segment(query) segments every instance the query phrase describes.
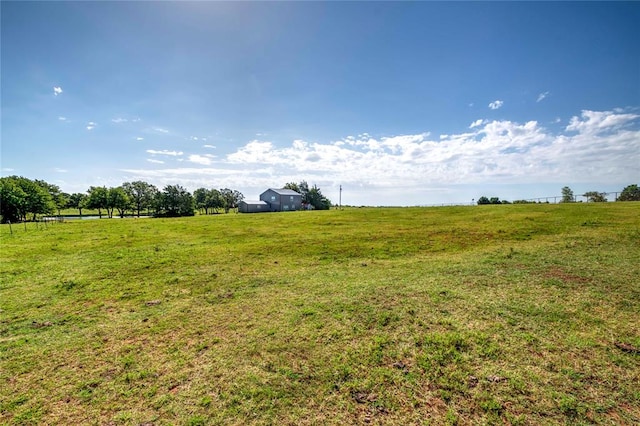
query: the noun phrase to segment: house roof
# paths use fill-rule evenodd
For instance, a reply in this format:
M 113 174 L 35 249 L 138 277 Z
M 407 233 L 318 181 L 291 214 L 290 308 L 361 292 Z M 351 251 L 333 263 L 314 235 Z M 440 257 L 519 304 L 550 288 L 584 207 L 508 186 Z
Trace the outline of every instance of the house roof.
M 270 190 L 280 195 L 301 195 L 301 194 L 293 190 L 289 189 L 278 189 L 271 188 L 267 189 Z
M 265 201 L 259 200 L 243 200 L 239 202 L 242 203 L 244 203 L 248 205 L 268 205 Z

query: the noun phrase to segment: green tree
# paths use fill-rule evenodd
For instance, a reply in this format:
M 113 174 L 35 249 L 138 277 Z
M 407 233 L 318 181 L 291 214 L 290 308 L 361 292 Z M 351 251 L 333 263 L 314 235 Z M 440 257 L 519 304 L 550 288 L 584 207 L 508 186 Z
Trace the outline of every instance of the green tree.
M 107 194 L 107 209 L 109 218 L 112 218 L 114 209 L 117 210 L 121 218 L 123 218 L 126 212 L 131 206 L 130 198 L 122 187 L 117 187 L 113 188 L 109 188 Z
M 106 187 L 95 187 L 91 186 L 88 191 L 88 198 L 86 203 L 86 207 L 92 209 L 98 209 L 99 217 L 102 218 L 102 210 L 107 208 L 108 200 L 108 191 Z
M 218 213 L 218 209 L 224 208 L 224 202 L 221 194 L 219 190 L 215 189 L 212 189 L 207 192 L 206 197 L 206 203 L 207 207 L 211 209 L 216 213 Z
M 78 209 L 79 215 L 82 218 L 82 210 L 85 206 L 87 199 L 87 195 L 82 193 L 74 193 L 69 196 L 69 200 L 66 206 L 70 208 Z
M 24 213 L 25 215 L 27 200 L 27 195 L 13 177 L 4 177 L 0 179 L 0 214 L 2 217 L 1 223 L 14 223 L 22 220 Z
M 482 196 L 478 199 L 477 204 L 480 205 L 484 205 L 491 204 L 491 201 L 486 196 Z
M 195 206 L 202 214 L 203 210 L 205 215 L 209 215 L 208 214 L 209 207 L 207 203 L 207 198 L 209 191 L 205 188 L 199 188 L 194 191 L 193 195 Z
M 620 195 L 617 200 L 620 201 L 640 201 L 640 189 L 637 184 L 633 184 L 625 187 L 622 191 Z
M 307 191 L 306 196 L 306 200 L 308 204 L 312 205 L 314 209 L 319 210 L 327 210 L 331 208 L 331 203 L 329 199 L 324 196 L 319 188 L 315 185 Z
M 226 214 L 232 209 L 237 208 L 239 202 L 244 199 L 244 195 L 240 192 L 236 190 L 233 190 L 226 188 L 219 190 L 222 202 L 222 206 Z
M 122 186 L 129 198 L 136 211 L 138 217 L 140 217 L 140 213 L 142 209 L 149 209 L 153 204 L 155 198 L 159 190 L 153 185 L 143 181 L 135 181 L 133 182 L 125 182 Z
M 54 213 L 56 206 L 53 200 L 47 183 L 43 181 L 35 181 L 22 177 L 13 176 L 15 183 L 22 189 L 26 196 L 25 200 L 24 209 L 22 212 L 22 220 L 27 220 L 27 214 L 33 214 L 32 220 L 35 221 L 38 214 L 50 214 Z
M 606 193 L 594 191 L 590 191 L 582 195 L 587 198 L 587 202 L 607 202 Z
M 566 186 L 562 188 L 561 192 L 562 194 L 562 198 L 561 202 L 564 203 L 570 203 L 575 201 L 574 193 L 573 193 L 572 189 L 567 186 Z
M 158 198 L 158 214 L 162 216 L 172 217 L 185 216 L 193 216 L 195 212 L 195 204 L 192 196 L 186 189 L 179 185 L 167 185 L 159 195 Z

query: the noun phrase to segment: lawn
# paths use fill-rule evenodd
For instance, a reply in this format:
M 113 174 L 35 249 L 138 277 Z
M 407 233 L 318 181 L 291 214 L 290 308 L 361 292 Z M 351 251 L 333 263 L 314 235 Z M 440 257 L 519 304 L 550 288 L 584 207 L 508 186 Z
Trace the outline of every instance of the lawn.
M 233 214 L 171 219 L 110 219 L 21 226 L 0 226 L 0 424 L 129 424 L 134 425 L 275 424 L 279 425 L 354 424 L 406 425 L 411 424 L 639 424 L 640 416 L 640 203 L 617 203 L 510 205 L 422 208 L 372 208 L 245 215 Z

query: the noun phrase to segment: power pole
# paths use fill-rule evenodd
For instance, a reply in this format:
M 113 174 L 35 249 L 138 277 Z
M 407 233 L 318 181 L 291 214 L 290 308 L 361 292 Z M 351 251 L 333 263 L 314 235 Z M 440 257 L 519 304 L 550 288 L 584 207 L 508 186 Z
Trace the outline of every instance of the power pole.
M 339 207 L 341 210 L 341 197 L 342 191 L 342 187 L 340 184 L 339 189 Z

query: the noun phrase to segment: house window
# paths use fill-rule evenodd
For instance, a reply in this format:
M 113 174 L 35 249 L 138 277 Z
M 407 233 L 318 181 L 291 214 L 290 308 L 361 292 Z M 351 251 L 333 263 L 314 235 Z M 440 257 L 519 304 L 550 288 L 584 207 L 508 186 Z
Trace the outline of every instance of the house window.
M 283 210 L 289 210 L 289 205 L 283 205 Z
M 294 200 L 294 196 L 290 196 L 290 201 L 293 202 Z
M 274 195 L 271 196 L 271 201 L 276 201 L 276 196 Z

